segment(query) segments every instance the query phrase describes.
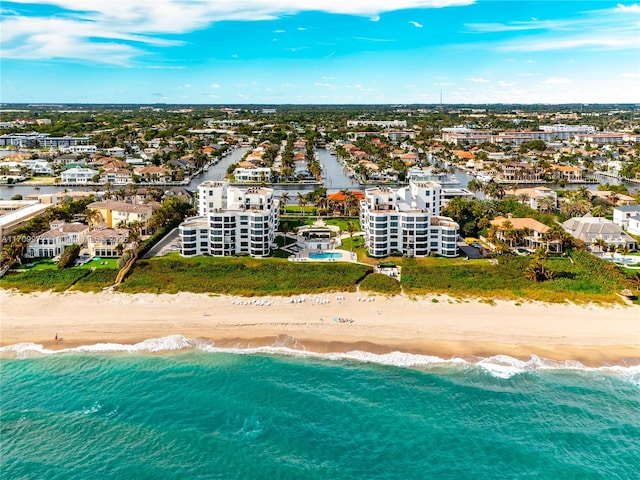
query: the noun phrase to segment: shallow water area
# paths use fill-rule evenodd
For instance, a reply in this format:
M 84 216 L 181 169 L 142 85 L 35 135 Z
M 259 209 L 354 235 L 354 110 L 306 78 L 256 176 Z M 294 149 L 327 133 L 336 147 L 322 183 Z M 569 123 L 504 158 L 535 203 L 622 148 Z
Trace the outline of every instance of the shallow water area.
M 640 422 L 635 414 L 639 409 L 640 373 L 636 366 L 593 369 L 531 357 L 527 362 L 502 356 L 471 361 L 392 352 L 382 356 L 360 351 L 320 354 L 282 347 L 263 347 L 252 349 L 218 349 L 208 341 L 172 336 L 127 346 L 111 344 L 54 352 L 41 349 L 36 357 L 2 359 L 1 376 L 6 394 L 2 406 L 2 452 L 5 478 L 160 478 L 426 478 L 513 478 L 527 472 L 538 478 L 556 478 L 561 475 L 588 477 L 631 478 L 640 448 Z M 23 345 L 20 354 L 39 349 Z

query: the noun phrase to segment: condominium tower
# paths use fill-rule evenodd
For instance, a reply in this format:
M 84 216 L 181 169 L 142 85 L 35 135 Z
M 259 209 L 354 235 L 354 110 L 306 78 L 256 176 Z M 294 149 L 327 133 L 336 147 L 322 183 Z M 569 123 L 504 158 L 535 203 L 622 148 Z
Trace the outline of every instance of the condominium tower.
M 365 241 L 370 255 L 374 257 L 384 257 L 396 252 L 407 256 L 422 257 L 433 253 L 448 257 L 457 257 L 457 244 L 459 225 L 450 218 L 440 216 L 442 201 L 441 185 L 434 182 L 412 182 L 406 187 L 395 189 L 380 187 L 365 190 L 365 199 L 361 201 L 361 226 L 365 233 Z
M 198 186 L 198 216 L 188 219 L 180 225 L 181 255 L 186 256 L 202 255 L 227 256 L 246 254 L 256 257 L 262 257 L 270 254 L 279 222 L 279 200 L 274 197 L 272 189 L 259 187 L 243 188 L 233 187 L 226 181 L 207 181 Z

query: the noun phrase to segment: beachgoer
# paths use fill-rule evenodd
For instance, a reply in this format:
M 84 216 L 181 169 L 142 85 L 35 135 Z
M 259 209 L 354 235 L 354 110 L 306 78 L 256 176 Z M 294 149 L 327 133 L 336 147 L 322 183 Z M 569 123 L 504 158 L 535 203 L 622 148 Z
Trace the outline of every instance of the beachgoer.
M 55 337 L 56 342 L 58 339 L 58 335 L 56 332 Z

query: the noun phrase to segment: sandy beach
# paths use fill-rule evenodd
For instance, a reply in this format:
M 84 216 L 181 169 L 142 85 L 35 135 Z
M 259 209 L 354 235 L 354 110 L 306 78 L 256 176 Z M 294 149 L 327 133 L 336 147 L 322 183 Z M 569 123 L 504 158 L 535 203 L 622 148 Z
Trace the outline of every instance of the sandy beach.
M 437 356 L 446 359 L 457 357 L 467 358 L 506 355 L 527 361 L 532 355 L 560 361 L 575 360 L 590 366 L 640 364 L 640 308 L 633 306 L 606 306 L 496 301 L 488 303 L 474 299 L 463 300 L 440 297 L 372 296 L 356 293 L 307 295 L 290 298 L 276 297 L 246 298 L 185 293 L 170 295 L 102 293 L 44 293 L 22 294 L 0 290 L 0 344 L 36 343 L 52 350 L 101 343 L 135 344 L 147 339 L 178 335 L 188 338 L 206 338 L 221 347 L 244 348 L 262 346 L 284 346 L 323 353 L 362 350 L 378 354 L 396 351 Z M 64 340 L 55 341 L 56 334 Z

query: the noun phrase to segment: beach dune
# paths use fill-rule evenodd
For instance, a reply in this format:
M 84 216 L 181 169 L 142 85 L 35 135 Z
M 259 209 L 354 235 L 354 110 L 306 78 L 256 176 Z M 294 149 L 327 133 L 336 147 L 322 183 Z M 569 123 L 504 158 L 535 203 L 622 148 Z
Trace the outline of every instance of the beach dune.
M 371 296 L 360 293 L 344 293 L 282 297 L 264 297 L 246 298 L 185 293 L 173 294 L 125 294 L 114 292 L 86 293 L 42 293 L 22 294 L 0 289 L 0 345 L 5 346 L 21 343 L 36 343 L 52 350 L 101 343 L 135 344 L 147 339 L 178 335 L 188 338 L 210 339 L 218 347 L 245 348 L 263 346 L 283 346 L 322 353 L 361 350 L 379 354 L 396 351 L 437 356 L 446 359 L 457 357 L 467 358 L 506 355 L 525 360 L 534 355 L 559 361 L 574 360 L 590 366 L 640 364 L 640 309 L 635 306 L 609 306 L 500 301 L 483 302 L 476 299 L 463 300 L 446 297 Z M 56 334 L 64 340 L 55 341 Z

